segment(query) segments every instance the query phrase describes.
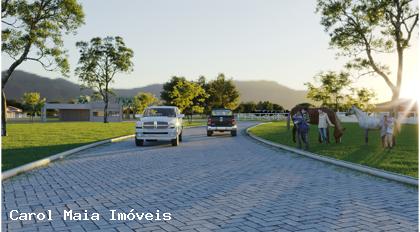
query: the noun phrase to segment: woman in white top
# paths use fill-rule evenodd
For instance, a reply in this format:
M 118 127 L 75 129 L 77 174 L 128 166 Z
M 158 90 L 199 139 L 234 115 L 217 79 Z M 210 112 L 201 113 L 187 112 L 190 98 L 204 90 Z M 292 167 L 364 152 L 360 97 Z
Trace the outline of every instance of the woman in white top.
M 327 113 L 326 113 L 320 109 L 318 110 L 319 116 L 319 120 L 318 124 L 319 132 L 321 136 L 321 141 L 326 143 L 327 141 L 327 131 L 329 124 L 330 126 L 334 126 L 334 125 L 330 120 Z

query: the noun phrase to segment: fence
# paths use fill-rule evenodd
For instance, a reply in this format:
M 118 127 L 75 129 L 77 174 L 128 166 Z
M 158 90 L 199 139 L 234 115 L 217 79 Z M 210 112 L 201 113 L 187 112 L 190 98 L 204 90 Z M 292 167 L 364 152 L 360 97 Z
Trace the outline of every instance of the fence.
M 238 113 L 237 115 L 236 113 L 237 119 L 237 120 L 242 121 L 283 121 L 287 120 L 288 114 L 289 113 Z

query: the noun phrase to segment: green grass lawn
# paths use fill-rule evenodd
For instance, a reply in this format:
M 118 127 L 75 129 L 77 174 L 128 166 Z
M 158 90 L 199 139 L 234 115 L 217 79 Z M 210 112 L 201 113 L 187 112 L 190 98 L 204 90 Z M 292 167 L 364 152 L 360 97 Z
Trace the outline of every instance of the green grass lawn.
M 207 121 L 205 120 L 195 120 L 191 121 L 191 122 L 185 119 L 183 121 L 183 126 L 186 127 L 200 126 L 204 126 L 207 125 Z
M 401 132 L 396 139 L 397 146 L 389 151 L 382 148 L 380 139 L 379 131 L 369 131 L 369 145 L 364 145 L 364 131 L 355 123 L 342 123 L 346 129 L 341 144 L 335 144 L 333 137 L 330 144 L 318 144 L 318 131 L 316 126 L 311 126 L 309 139 L 310 143 L 309 151 L 338 159 L 369 166 L 380 169 L 411 176 L 418 178 L 418 125 L 402 125 Z M 262 125 L 260 125 L 250 130 L 255 135 L 274 142 L 295 147 L 296 145 L 292 140 L 291 131 L 287 131 L 286 122 L 276 122 Z M 329 133 L 332 135 L 332 128 Z
M 68 150 L 80 146 L 98 141 L 121 136 L 133 134 L 135 130 L 135 121 L 130 122 L 110 123 L 107 124 L 94 122 L 59 122 L 37 123 L 8 123 L 8 136 L 2 138 L 2 170 L 6 170 Z M 205 125 L 207 121 L 192 121 L 191 123 L 184 119 L 184 127 Z
M 51 122 L 49 123 L 24 123 L 8 124 L 8 136 L 2 138 L 2 170 L 7 170 L 45 157 L 67 150 L 90 143 L 116 137 L 133 134 L 135 129 L 135 122 L 108 123 L 108 124 L 93 122 Z

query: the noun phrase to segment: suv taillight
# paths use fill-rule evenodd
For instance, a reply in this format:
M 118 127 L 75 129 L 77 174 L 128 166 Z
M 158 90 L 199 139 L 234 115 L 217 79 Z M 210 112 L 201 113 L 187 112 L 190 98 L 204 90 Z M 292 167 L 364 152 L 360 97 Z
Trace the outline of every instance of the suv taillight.
M 211 125 L 212 121 L 211 118 L 209 118 L 207 124 L 210 125 Z
M 236 121 L 233 117 L 232 121 L 232 125 L 235 125 L 236 123 Z

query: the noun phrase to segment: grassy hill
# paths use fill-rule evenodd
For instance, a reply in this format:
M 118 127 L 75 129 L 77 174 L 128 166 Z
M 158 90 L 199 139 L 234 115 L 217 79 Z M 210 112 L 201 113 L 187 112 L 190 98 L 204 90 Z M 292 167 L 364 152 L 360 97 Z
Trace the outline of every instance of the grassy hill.
M 80 90 L 80 85 L 62 78 L 52 79 L 44 77 L 34 74 L 17 70 L 13 75 L 11 79 L 6 85 L 5 92 L 8 99 L 20 100 L 25 92 L 35 91 L 38 92 L 50 102 L 54 101 L 67 102 L 78 97 L 80 94 L 91 94 L 92 90 Z M 234 81 L 240 93 L 241 101 L 262 101 L 267 100 L 281 105 L 287 108 L 289 108 L 299 103 L 309 101 L 305 98 L 306 94 L 306 91 L 292 89 L 284 86 L 274 81 L 257 80 L 255 81 L 238 81 Z M 162 84 L 153 84 L 142 87 L 129 89 L 113 89 L 118 96 L 133 96 L 139 92 L 150 92 L 159 97 L 162 89 Z

